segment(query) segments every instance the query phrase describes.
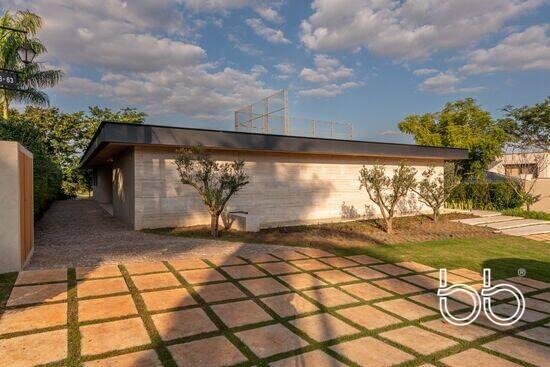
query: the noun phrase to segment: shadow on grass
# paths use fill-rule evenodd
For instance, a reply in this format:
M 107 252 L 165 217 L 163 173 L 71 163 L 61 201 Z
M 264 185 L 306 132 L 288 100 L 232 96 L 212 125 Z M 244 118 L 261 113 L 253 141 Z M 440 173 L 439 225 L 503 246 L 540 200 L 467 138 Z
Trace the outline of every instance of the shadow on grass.
M 491 273 L 493 278 L 504 278 L 515 277 L 519 275 L 518 273 L 521 269 L 526 271 L 525 276 L 531 278 L 547 282 L 550 282 L 550 275 L 548 271 L 550 268 L 550 263 L 544 261 L 516 258 L 499 258 L 483 261 L 483 268 L 491 268 Z

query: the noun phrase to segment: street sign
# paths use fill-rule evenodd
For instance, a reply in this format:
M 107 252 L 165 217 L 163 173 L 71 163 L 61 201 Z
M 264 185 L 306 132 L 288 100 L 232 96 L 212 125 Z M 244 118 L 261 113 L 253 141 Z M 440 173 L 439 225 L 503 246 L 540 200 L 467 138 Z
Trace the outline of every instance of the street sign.
M 2 69 L 0 69 L 0 88 L 5 89 L 17 89 L 18 77 L 17 73 L 13 71 Z

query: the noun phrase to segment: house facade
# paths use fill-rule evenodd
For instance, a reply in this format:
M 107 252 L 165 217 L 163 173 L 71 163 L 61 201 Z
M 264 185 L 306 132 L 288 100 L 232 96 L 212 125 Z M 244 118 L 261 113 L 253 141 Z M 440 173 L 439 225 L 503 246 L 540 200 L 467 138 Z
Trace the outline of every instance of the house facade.
M 402 161 L 417 169 L 419 179 L 423 170 L 432 165 L 442 172 L 445 160 L 467 160 L 467 151 L 462 149 L 357 141 L 182 128 L 152 125 L 137 125 L 104 122 L 98 129 L 82 159 L 80 166 L 93 169 L 93 187 L 94 199 L 103 204 L 112 205 L 113 215 L 137 229 L 201 225 L 210 224 L 210 216 L 196 191 L 192 187 L 181 184 L 174 160 L 179 147 L 202 145 L 218 161 L 244 160 L 246 172 L 251 182 L 229 200 L 227 211 L 242 211 L 257 217 L 261 228 L 344 220 L 378 216 L 378 209 L 368 198 L 366 192 L 359 188 L 359 170 L 365 165 L 384 164 L 389 176 Z M 399 210 L 402 215 L 429 211 L 412 194 L 400 203 Z

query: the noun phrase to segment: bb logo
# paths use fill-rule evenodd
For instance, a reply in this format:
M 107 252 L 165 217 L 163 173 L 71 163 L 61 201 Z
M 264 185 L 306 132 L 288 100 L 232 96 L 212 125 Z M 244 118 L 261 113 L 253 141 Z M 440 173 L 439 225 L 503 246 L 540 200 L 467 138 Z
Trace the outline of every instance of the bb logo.
M 465 284 L 454 284 L 447 287 L 447 269 L 440 269 L 440 285 L 438 291 L 440 311 L 444 319 L 451 324 L 459 326 L 469 325 L 478 318 L 482 310 L 487 318 L 496 325 L 504 326 L 508 326 L 513 324 L 520 320 L 524 313 L 525 309 L 525 300 L 521 291 L 516 287 L 510 284 L 498 284 L 491 287 L 491 270 L 486 267 L 483 271 L 483 287 L 479 294 L 472 286 Z M 514 313 L 507 317 L 501 317 L 493 312 L 491 303 L 491 298 L 498 293 L 506 293 L 511 294 L 516 300 L 516 309 Z M 447 297 L 460 292 L 467 294 L 472 300 L 473 308 L 469 314 L 463 317 L 458 317 L 452 314 L 448 308 L 448 301 Z

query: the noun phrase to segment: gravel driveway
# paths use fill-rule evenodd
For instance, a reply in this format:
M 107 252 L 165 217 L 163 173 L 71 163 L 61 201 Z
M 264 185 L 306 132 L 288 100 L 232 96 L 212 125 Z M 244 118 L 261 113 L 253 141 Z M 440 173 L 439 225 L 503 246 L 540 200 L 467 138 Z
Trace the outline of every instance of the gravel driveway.
M 93 200 L 67 200 L 55 202 L 38 222 L 36 228 L 34 255 L 25 269 L 37 269 L 63 267 L 92 266 L 125 262 L 168 260 L 177 258 L 235 254 L 239 255 L 268 252 L 289 248 L 283 246 L 239 243 L 213 240 L 171 237 L 133 231 L 130 227 L 111 216 Z

